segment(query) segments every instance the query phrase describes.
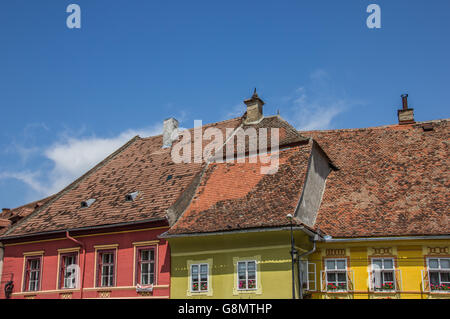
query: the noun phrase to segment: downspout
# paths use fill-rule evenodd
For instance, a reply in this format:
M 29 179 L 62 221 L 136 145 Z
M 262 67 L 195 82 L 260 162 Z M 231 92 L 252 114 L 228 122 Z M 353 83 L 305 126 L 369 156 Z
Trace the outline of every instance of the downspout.
M 83 288 L 85 271 L 86 257 L 86 251 L 84 243 L 81 243 L 83 242 L 77 240 L 69 235 L 69 231 L 67 229 L 66 234 L 66 238 L 74 242 L 82 247 L 83 251 L 83 268 L 81 277 L 80 288 L 80 299 L 84 298 L 83 297 Z
M 316 242 L 318 239 L 318 235 L 316 234 L 313 238 L 313 247 L 311 250 L 304 253 L 298 256 L 298 260 L 299 274 L 298 278 L 299 284 L 299 299 L 303 299 L 303 285 L 301 267 L 302 262 L 301 260 L 302 258 L 311 254 L 315 252 L 316 250 Z M 308 271 L 308 269 L 305 270 Z
M 0 241 L 0 282 L 1 282 L 3 266 L 4 249 L 4 247 L 2 243 Z

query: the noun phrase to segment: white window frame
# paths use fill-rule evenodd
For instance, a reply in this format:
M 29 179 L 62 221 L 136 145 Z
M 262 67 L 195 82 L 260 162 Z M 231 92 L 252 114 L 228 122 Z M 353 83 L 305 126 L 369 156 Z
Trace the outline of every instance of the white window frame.
M 399 287 L 397 287 L 397 273 L 395 265 L 395 259 L 392 257 L 371 257 L 371 262 L 372 278 L 371 283 L 370 283 L 373 291 L 382 292 L 398 291 Z M 384 273 L 391 272 L 393 277 L 392 281 L 393 285 L 393 289 L 383 289 L 375 287 L 375 271 L 379 271 L 381 276 L 381 287 L 384 283 Z M 375 269 L 374 265 L 374 260 L 381 260 L 382 264 L 382 268 L 380 270 Z M 392 262 L 392 268 L 388 269 L 385 269 L 385 260 L 391 260 Z
M 210 288 L 210 275 L 209 264 L 207 263 L 195 263 L 190 265 L 190 270 L 189 268 L 190 274 L 189 276 L 190 280 L 190 292 L 193 293 L 205 293 L 209 292 Z M 202 265 L 206 265 L 207 269 L 207 274 L 206 272 L 207 278 L 207 289 L 205 290 L 201 290 L 201 267 Z M 193 272 L 192 270 L 194 266 L 198 266 L 198 280 L 199 288 L 197 291 L 193 289 Z
M 324 259 L 325 279 L 325 290 L 328 292 L 334 292 L 332 291 L 339 292 L 349 291 L 348 269 L 348 262 L 346 258 L 326 258 Z M 337 273 L 344 273 L 345 275 L 345 281 L 346 287 L 345 289 L 341 289 L 329 290 L 328 287 L 329 282 L 328 281 L 328 275 L 329 271 L 331 273 L 336 273 L 336 283 L 340 284 L 339 283 L 337 279 Z M 336 269 L 338 268 L 332 269 L 328 269 L 327 265 L 327 261 L 331 261 L 329 260 L 334 260 L 336 265 L 337 265 L 337 261 L 344 261 L 345 263 L 345 269 L 341 270 Z
M 236 266 L 237 276 L 237 280 L 236 285 L 238 291 L 249 291 L 258 290 L 258 277 L 257 264 L 258 264 L 256 260 L 238 260 Z M 248 288 L 248 263 L 251 263 L 252 261 L 255 265 L 255 287 L 253 288 Z M 247 288 L 239 288 L 239 264 L 241 263 L 245 263 L 246 267 L 245 266 L 245 270 L 246 280 L 245 278 Z
M 78 266 L 78 254 L 79 253 L 76 252 L 72 253 L 68 253 L 61 256 L 61 261 L 64 261 L 64 267 L 62 277 L 62 284 L 61 289 L 73 289 L 77 288 L 77 282 L 76 277 L 77 275 L 75 271 L 75 278 L 72 278 L 71 275 L 67 276 L 68 272 L 68 267 L 72 265 Z M 65 259 L 69 257 L 74 258 L 73 263 L 68 266 L 65 262 Z
M 438 272 L 439 274 L 439 285 L 445 284 L 449 286 L 450 286 L 450 282 L 442 282 L 441 279 L 441 274 L 442 272 L 446 272 L 450 273 L 450 268 L 442 268 L 441 265 L 441 261 L 442 259 L 449 260 L 449 264 L 450 262 L 450 258 L 448 257 L 440 257 L 436 256 L 438 257 L 427 257 L 427 269 L 428 273 L 429 287 L 431 292 L 443 292 L 450 293 L 450 290 L 434 290 L 431 288 L 432 284 L 431 279 L 431 272 Z M 438 261 L 438 268 L 430 268 L 430 259 L 437 259 Z

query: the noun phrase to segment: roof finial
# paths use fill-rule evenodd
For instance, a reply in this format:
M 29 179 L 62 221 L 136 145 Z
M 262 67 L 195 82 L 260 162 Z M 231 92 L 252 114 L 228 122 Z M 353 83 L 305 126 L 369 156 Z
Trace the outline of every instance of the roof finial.
M 256 90 L 256 88 L 255 86 L 253 96 L 251 97 L 258 97 Z

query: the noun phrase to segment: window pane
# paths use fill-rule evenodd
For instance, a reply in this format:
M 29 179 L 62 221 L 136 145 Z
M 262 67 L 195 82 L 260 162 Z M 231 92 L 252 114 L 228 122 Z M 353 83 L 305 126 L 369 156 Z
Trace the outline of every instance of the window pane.
M 394 281 L 394 277 L 393 272 L 384 272 L 384 282 L 392 282 Z
M 333 260 L 327 260 L 326 263 L 326 269 L 336 269 L 335 265 L 335 261 Z
M 37 259 L 32 259 L 34 260 L 31 260 L 30 264 L 30 268 L 31 270 L 35 270 L 39 269 L 39 261 L 41 260 Z
M 149 260 L 149 251 L 147 250 L 141 250 L 141 261 L 145 261 Z
M 338 260 L 337 263 L 337 269 L 343 270 L 341 269 L 346 269 L 346 261 L 344 260 Z
M 438 259 L 429 259 L 429 268 L 431 268 L 435 269 L 439 268 Z
M 373 268 L 374 270 L 381 269 L 382 269 L 383 265 L 382 264 L 382 260 L 380 259 L 373 259 Z
M 330 282 L 336 282 L 336 273 L 327 273 L 327 281 Z
M 393 260 L 391 259 L 385 259 L 384 262 L 384 269 L 393 269 Z
M 250 271 L 254 271 L 256 268 L 256 263 L 254 262 L 248 262 L 248 270 Z
M 346 282 L 346 273 L 341 272 L 337 274 L 338 280 L 340 282 Z
M 446 283 L 450 282 L 450 273 L 446 272 L 442 272 L 440 273 L 441 279 L 441 285 L 442 283 Z
M 241 271 L 245 271 L 246 267 L 246 263 L 244 262 L 238 262 L 238 270 Z
M 208 270 L 208 265 L 204 264 L 200 266 L 200 272 L 203 274 L 207 274 Z
M 440 259 L 440 263 L 441 269 L 450 269 L 450 259 Z
M 147 273 L 142 273 L 141 278 L 141 284 L 143 284 L 144 285 L 149 284 L 149 277 Z
M 430 272 L 430 283 L 435 285 L 439 285 L 439 273 L 437 272 Z
M 192 265 L 192 274 L 198 274 L 198 265 Z
M 248 277 L 249 281 L 251 279 L 256 279 L 256 271 L 254 270 L 250 271 L 249 269 L 248 273 Z

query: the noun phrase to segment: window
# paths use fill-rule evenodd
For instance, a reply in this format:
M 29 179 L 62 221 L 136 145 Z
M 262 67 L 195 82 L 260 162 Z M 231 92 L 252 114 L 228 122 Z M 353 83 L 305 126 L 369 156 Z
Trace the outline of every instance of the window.
M 76 288 L 77 278 L 77 271 L 78 267 L 77 262 L 77 253 L 69 253 L 61 255 L 61 259 L 60 263 L 61 267 L 60 274 L 60 285 L 62 289 Z
M 326 290 L 347 290 L 347 259 L 326 259 L 325 263 L 326 283 Z
M 191 265 L 191 292 L 207 292 L 209 287 L 208 282 L 209 276 L 208 264 L 195 264 Z
M 40 256 L 38 257 L 27 257 L 26 260 L 25 281 L 25 285 L 24 290 L 27 291 L 38 291 L 40 288 L 40 284 L 41 262 L 41 258 Z
M 115 282 L 114 283 L 115 273 L 115 250 L 105 250 L 103 251 L 99 251 L 97 259 L 98 261 L 98 280 L 97 282 L 99 287 L 109 287 L 114 286 Z
M 248 290 L 257 289 L 256 278 L 256 261 L 240 261 L 237 263 L 238 273 L 238 290 Z
M 139 248 L 137 252 L 137 276 L 136 283 L 143 285 L 147 285 L 154 284 L 155 280 L 155 248 Z
M 450 291 L 450 258 L 428 258 L 428 268 L 430 284 L 431 291 Z
M 395 275 L 394 262 L 393 258 L 372 258 L 372 283 L 374 290 L 384 291 L 387 290 L 396 290 Z

